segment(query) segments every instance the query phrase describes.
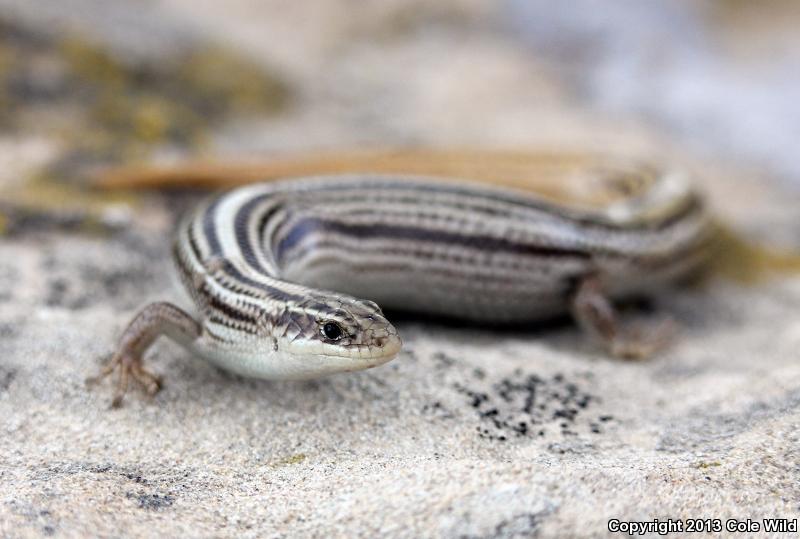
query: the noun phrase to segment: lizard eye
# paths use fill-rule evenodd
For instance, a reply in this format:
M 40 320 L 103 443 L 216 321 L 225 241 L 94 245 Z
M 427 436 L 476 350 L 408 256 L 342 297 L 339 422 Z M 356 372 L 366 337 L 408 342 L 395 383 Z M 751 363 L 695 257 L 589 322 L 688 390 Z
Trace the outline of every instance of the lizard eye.
M 332 321 L 327 321 L 322 325 L 321 330 L 322 335 L 329 340 L 336 341 L 340 339 L 344 336 L 344 331 L 341 326 L 337 323 Z

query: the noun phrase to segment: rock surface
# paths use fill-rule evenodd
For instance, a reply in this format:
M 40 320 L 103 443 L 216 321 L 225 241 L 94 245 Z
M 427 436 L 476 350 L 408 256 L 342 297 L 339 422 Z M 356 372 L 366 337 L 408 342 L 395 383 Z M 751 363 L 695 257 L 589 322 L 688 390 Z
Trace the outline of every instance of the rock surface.
M 746 286 L 721 280 L 660 295 L 654 304 L 683 328 L 673 348 L 641 364 L 615 361 L 596 351 L 571 324 L 558 324 L 523 332 L 458 327 L 409 319 L 397 323 L 406 347 L 395 361 L 375 370 L 309 382 L 277 383 L 242 379 L 219 371 L 167 342 L 158 344 L 149 365 L 166 379 L 165 388 L 152 400 L 133 390 L 120 410 L 109 410 L 110 382 L 87 391 L 83 379 L 97 371 L 133 311 L 147 300 L 171 297 L 168 232 L 176 215 L 193 197 L 148 193 L 105 206 L 104 223 L 114 225 L 102 233 L 44 218 L 41 208 L 10 226 L 0 245 L 0 536 L 249 537 L 542 537 L 607 535 L 607 520 L 751 519 L 800 517 L 800 278 L 790 276 Z M 543 54 L 507 26 L 514 2 L 491 11 L 481 2 L 367 2 L 348 18 L 345 2 L 323 1 L 313 10 L 244 0 L 222 3 L 174 0 L 148 5 L 72 0 L 32 11 L 26 3 L 1 0 L 0 16 L 28 28 L 53 30 L 53 18 L 139 59 L 154 52 L 131 46 L 137 33 L 160 29 L 151 47 L 177 48 L 184 40 L 228 38 L 232 47 L 277 71 L 294 94 L 285 108 L 244 119 L 220 120 L 208 134 L 216 154 L 253 156 L 278 151 L 359 145 L 431 144 L 586 148 L 665 155 L 695 169 L 718 214 L 755 238 L 798 248 L 798 194 L 777 182 L 791 167 L 756 162 L 770 152 L 730 161 L 723 138 L 699 146 L 652 117 L 597 108 Z M 22 157 L 2 180 L 4 187 L 28 186 L 19 176 L 47 167 L 57 181 L 67 141 L 22 125 L 1 134 L 0 146 Z M 92 26 L 135 11 L 136 21 L 118 41 L 106 27 L 92 35 Z M 201 151 L 176 139 L 147 157 L 162 160 Z

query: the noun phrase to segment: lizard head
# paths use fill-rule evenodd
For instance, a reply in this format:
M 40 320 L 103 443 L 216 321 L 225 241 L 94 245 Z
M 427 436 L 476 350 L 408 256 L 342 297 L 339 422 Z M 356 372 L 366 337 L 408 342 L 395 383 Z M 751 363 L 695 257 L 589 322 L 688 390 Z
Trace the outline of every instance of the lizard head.
M 392 360 L 401 349 L 402 342 L 394 326 L 386 319 L 378 305 L 371 301 L 358 299 L 342 295 L 327 295 L 312 298 L 298 310 L 294 310 L 295 316 L 289 314 L 290 320 L 285 327 L 282 341 L 288 354 L 292 357 L 294 365 L 292 378 L 303 378 L 339 372 L 350 372 L 374 367 Z

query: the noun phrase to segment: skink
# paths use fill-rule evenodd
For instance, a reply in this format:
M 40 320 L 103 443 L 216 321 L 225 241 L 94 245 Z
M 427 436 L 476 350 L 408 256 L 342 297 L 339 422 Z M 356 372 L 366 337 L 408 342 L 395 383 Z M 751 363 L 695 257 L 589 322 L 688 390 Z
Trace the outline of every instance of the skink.
M 118 406 L 132 377 L 152 393 L 160 389 L 159 379 L 143 367 L 142 356 L 158 336 L 167 336 L 220 367 L 248 376 L 271 379 L 300 379 L 376 367 L 394 358 L 401 349 L 400 336 L 378 306 L 452 316 L 487 324 L 533 322 L 571 310 L 578 322 L 618 356 L 642 354 L 655 339 L 633 340 L 618 328 L 610 299 L 650 291 L 695 270 L 707 257 L 711 226 L 703 201 L 683 174 L 646 165 L 608 170 L 586 175 L 601 204 L 567 204 L 525 192 L 450 179 L 368 174 L 306 178 L 244 186 L 208 200 L 180 222 L 172 250 L 177 274 L 194 307 L 192 314 L 168 302 L 151 303 L 137 314 L 123 334 L 116 353 L 98 378 L 121 370 L 113 403 Z

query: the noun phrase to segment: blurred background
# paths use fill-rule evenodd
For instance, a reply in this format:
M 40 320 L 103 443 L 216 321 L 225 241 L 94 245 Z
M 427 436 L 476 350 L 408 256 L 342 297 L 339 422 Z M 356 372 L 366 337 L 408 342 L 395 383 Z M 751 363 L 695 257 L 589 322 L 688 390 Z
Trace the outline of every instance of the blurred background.
M 78 181 L 99 164 L 168 163 L 199 157 L 251 158 L 316 149 L 441 146 L 581 149 L 680 156 L 684 159 L 707 160 L 789 184 L 800 182 L 800 162 L 795 155 L 800 133 L 800 4 L 789 0 L 750 2 L 739 0 L 577 0 L 567 3 L 533 0 L 423 2 L 418 0 L 318 0 L 311 2 L 236 0 L 66 0 L 50 1 L 0 0 L 0 185 L 7 189 L 31 181 Z
M 763 279 L 742 261 L 775 262 L 752 244 L 800 253 L 800 158 L 800 2 L 793 0 L 308 0 L 0 0 L 0 483 L 0 536 L 169 536 L 260 537 L 287 536 L 596 537 L 612 518 L 751 518 L 796 516 L 800 497 L 800 279 Z M 146 300 L 171 299 L 169 233 L 180 212 L 205 192 L 88 188 L 101 169 L 215 161 L 244 163 L 283 156 L 400 147 L 610 152 L 677 163 L 690 169 L 733 239 L 747 238 L 721 262 L 735 268 L 735 280 L 716 279 L 656 297 L 656 314 L 674 317 L 681 327 L 673 350 L 644 364 L 610 361 L 595 352 L 573 326 L 510 334 L 410 320 L 402 324 L 404 356 L 380 369 L 300 385 L 234 379 L 165 342 L 153 355 L 152 367 L 169 384 L 152 402 L 133 390 L 121 412 L 108 412 L 112 382 L 87 392 L 83 380 L 98 372 L 131 315 Z M 521 431 L 515 421 L 537 387 L 536 428 Z M 782 266 L 799 273 L 797 256 Z

